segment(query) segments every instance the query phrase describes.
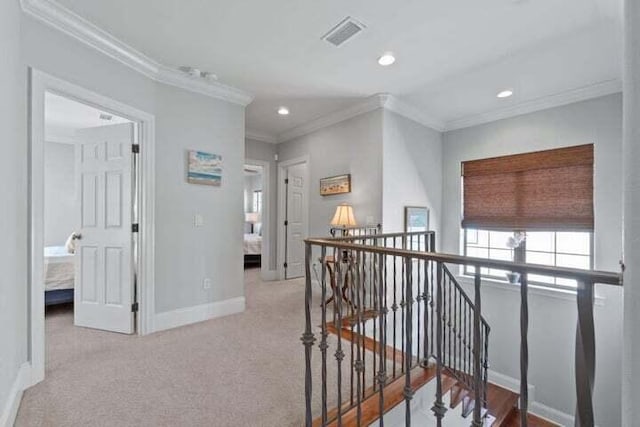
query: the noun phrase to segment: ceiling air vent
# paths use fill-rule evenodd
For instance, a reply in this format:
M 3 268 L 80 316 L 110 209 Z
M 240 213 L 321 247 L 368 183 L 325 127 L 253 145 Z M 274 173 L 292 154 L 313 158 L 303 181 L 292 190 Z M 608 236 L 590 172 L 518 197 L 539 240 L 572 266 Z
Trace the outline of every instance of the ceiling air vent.
M 360 33 L 366 28 L 365 25 L 350 17 L 347 17 L 322 37 L 326 41 L 337 47 L 340 46 Z

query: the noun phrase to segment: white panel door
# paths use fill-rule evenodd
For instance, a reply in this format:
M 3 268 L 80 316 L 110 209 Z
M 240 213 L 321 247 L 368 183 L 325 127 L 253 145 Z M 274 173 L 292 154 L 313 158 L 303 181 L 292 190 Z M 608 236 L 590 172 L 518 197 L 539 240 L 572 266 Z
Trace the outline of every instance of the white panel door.
M 286 232 L 286 260 L 287 266 L 285 270 L 285 278 L 290 279 L 304 276 L 305 272 L 304 264 L 305 260 L 304 240 L 307 236 L 308 224 L 308 208 L 307 191 L 308 187 L 307 178 L 307 163 L 289 166 L 287 170 L 288 185 L 287 183 L 286 219 L 287 223 Z
M 76 187 L 78 195 L 80 239 L 76 241 L 74 306 L 75 310 L 74 325 L 124 333 L 134 333 L 134 316 L 131 308 L 134 296 L 132 244 L 132 145 L 134 141 L 134 124 L 127 123 L 79 130 L 76 134 Z

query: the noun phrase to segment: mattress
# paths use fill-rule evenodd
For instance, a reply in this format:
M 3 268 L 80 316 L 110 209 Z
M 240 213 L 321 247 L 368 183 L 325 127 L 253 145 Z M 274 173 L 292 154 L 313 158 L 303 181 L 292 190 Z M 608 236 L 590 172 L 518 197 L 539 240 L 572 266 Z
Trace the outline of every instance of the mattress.
M 74 254 L 69 254 L 64 246 L 56 246 L 54 247 L 45 247 L 44 252 L 44 271 L 45 291 L 51 290 L 74 289 L 75 268 L 74 259 Z
M 262 237 L 258 234 L 244 234 L 244 255 L 261 255 L 261 250 Z

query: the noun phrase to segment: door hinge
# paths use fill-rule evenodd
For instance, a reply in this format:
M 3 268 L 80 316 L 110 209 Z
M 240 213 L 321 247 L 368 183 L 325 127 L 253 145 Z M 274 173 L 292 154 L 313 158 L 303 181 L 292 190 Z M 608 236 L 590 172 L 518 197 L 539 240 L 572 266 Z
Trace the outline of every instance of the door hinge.
M 139 224 L 135 223 L 136 224 L 132 224 L 132 232 L 135 233 L 139 232 Z
M 285 178 L 284 182 L 286 183 L 284 184 L 289 184 L 289 179 L 287 178 Z
M 139 304 L 140 303 L 136 302 L 131 305 L 131 311 L 135 313 L 139 311 Z
M 288 220 L 285 220 L 284 222 L 284 226 L 288 226 Z
M 139 153 L 140 151 L 140 145 L 138 144 L 132 144 L 132 153 Z
M 288 265 L 286 261 L 284 264 L 284 267 L 285 269 L 288 268 Z

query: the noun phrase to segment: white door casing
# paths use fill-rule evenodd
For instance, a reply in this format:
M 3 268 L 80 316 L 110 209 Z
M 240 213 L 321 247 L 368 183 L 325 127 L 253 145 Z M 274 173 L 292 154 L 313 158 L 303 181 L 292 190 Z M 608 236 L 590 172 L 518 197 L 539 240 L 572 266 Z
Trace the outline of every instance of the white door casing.
M 134 332 L 134 314 L 132 310 L 134 295 L 132 243 L 132 146 L 135 136 L 135 127 L 132 122 L 86 129 L 76 132 L 76 184 L 79 210 L 78 229 L 81 238 L 76 241 L 74 308 L 74 325 L 130 334 Z
M 286 237 L 285 260 L 286 264 L 285 273 L 285 279 L 290 279 L 304 276 L 304 267 L 305 259 L 304 240 L 307 236 L 308 224 L 308 200 L 307 163 L 301 163 L 289 166 L 286 170 L 287 179 L 286 190 Z

